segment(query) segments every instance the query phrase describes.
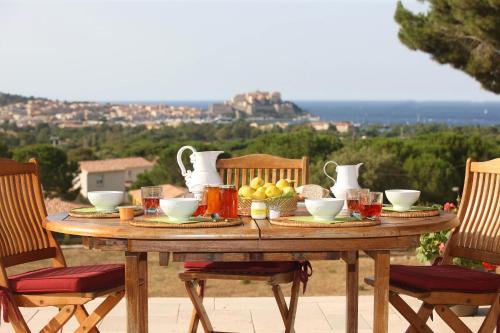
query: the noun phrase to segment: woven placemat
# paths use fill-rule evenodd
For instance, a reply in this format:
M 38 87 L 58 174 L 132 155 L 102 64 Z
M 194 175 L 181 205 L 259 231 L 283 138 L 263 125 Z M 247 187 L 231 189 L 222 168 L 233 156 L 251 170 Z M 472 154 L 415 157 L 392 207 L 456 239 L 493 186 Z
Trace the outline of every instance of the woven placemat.
M 100 212 L 96 211 L 95 207 L 81 207 L 79 208 L 74 208 L 69 211 L 69 216 L 73 217 L 82 218 L 119 218 L 119 214 L 118 210 L 111 212 Z M 139 207 L 134 207 L 134 216 L 140 216 L 144 214 L 143 208 Z
M 322 228 L 337 228 L 354 227 L 358 227 L 375 226 L 381 223 L 379 220 L 360 220 L 356 218 L 346 217 L 336 218 L 332 221 L 319 222 L 314 220 L 312 216 L 302 216 L 300 217 L 282 217 L 270 220 L 270 223 L 273 225 L 293 227 Z
M 216 228 L 236 226 L 240 225 L 244 222 L 240 218 L 228 219 L 223 219 L 216 221 L 212 221 L 212 219 L 199 217 L 193 217 L 186 221 L 169 221 L 167 217 L 163 216 L 159 217 L 143 217 L 137 218 L 129 222 L 130 225 L 139 227 L 162 228 Z
M 396 211 L 392 209 L 392 206 L 384 206 L 380 216 L 387 217 L 409 218 L 413 218 L 430 217 L 437 216 L 440 214 L 439 209 L 433 207 L 417 206 L 413 206 L 409 211 L 401 212 Z

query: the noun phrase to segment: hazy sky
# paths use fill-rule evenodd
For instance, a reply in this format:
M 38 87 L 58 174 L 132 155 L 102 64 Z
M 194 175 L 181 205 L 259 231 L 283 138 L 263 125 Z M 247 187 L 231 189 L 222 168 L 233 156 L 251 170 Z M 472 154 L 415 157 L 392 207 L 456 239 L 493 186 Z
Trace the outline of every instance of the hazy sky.
M 308 99 L 377 100 L 398 99 L 427 100 L 500 100 L 500 96 L 484 91 L 475 80 L 450 67 L 437 64 L 426 54 L 409 50 L 397 40 L 398 27 L 393 18 L 396 2 L 387 0 L 365 1 L 196 1 L 82 1 L 0 0 L 0 91 L 71 100 L 188 100 L 225 99 L 237 93 L 257 89 L 282 91 L 284 99 L 301 100 Z M 413 8 L 419 8 L 419 4 L 413 1 L 404 1 Z

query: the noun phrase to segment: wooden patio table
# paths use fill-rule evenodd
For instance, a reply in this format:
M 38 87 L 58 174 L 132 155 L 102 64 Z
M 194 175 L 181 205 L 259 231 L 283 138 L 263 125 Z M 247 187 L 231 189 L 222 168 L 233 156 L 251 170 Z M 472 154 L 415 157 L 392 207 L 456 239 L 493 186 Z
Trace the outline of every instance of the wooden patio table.
M 388 331 L 389 266 L 391 250 L 417 247 L 419 234 L 450 229 L 460 224 L 454 215 L 445 213 L 437 217 L 404 219 L 390 218 L 382 218 L 381 225 L 366 227 L 338 228 L 304 228 L 273 226 L 266 220 L 253 220 L 246 218 L 241 226 L 220 228 L 191 228 L 187 229 L 134 227 L 117 219 L 86 219 L 69 217 L 66 212 L 48 217 L 43 226 L 51 231 L 66 234 L 82 236 L 87 248 L 103 250 L 119 250 L 124 252 L 126 269 L 127 329 L 129 333 L 140 333 L 148 331 L 147 284 L 147 253 L 152 252 L 160 252 L 160 265 L 168 265 L 170 256 L 176 261 L 255 261 L 278 260 L 330 260 L 343 259 L 347 264 L 346 289 L 347 294 L 346 301 L 347 309 L 346 332 L 357 332 L 358 260 L 358 251 L 364 251 L 375 260 L 374 313 L 373 331 L 379 333 Z

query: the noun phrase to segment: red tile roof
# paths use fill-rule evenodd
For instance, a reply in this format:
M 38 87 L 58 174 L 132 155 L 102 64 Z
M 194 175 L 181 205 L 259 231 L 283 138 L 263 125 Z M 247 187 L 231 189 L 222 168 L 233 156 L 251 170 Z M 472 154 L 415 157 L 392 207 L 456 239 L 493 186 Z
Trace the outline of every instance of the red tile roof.
M 82 171 L 84 170 L 88 172 L 96 172 L 119 171 L 124 170 L 132 168 L 144 168 L 151 167 L 155 164 L 147 160 L 142 157 L 130 157 L 126 158 L 111 159 L 101 160 L 83 161 L 79 162 L 80 168 Z

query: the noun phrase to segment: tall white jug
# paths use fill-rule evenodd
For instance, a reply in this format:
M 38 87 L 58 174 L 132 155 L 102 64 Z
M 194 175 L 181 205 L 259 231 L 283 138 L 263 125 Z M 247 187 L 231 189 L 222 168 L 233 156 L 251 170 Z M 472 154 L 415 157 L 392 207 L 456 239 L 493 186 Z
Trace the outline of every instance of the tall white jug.
M 209 184 L 218 185 L 222 184 L 221 178 L 216 169 L 216 163 L 217 157 L 224 151 L 208 151 L 198 152 L 193 146 L 182 146 L 177 153 L 177 161 L 185 180 L 188 190 L 193 193 L 200 192 L 203 186 Z M 185 150 L 191 150 L 190 161 L 193 166 L 193 170 L 186 170 L 182 160 L 182 155 Z
M 349 189 L 361 188 L 358 183 L 359 169 L 363 162 L 356 165 L 339 165 L 333 161 L 328 161 L 324 166 L 323 170 L 325 175 L 329 178 L 333 180 L 334 184 L 330 189 L 336 198 L 342 199 L 346 199 L 346 191 Z M 337 180 L 328 174 L 326 169 L 329 164 L 335 164 L 336 166 Z

